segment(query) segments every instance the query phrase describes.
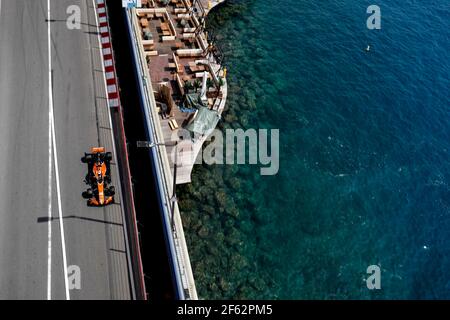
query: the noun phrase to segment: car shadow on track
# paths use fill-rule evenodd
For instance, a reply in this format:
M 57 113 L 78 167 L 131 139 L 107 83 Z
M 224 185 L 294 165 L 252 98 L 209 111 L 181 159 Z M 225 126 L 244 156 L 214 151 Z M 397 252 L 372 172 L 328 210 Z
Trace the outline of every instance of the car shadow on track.
M 62 218 L 65 219 L 77 219 L 82 220 L 95 222 L 102 223 L 106 224 L 119 226 L 123 226 L 123 224 L 121 223 L 112 222 L 98 219 L 83 217 L 72 215 L 70 216 L 66 216 Z M 37 223 L 44 223 L 49 221 L 50 220 L 57 220 L 60 218 L 56 217 L 51 217 L 53 218 L 45 217 L 40 217 L 37 219 Z

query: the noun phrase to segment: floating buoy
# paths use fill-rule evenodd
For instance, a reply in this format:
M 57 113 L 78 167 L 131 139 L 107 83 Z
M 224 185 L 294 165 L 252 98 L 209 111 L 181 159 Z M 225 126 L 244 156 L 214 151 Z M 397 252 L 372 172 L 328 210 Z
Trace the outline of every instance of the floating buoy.
M 370 51 L 370 45 L 368 45 L 366 49 L 365 48 L 366 52 L 368 52 Z

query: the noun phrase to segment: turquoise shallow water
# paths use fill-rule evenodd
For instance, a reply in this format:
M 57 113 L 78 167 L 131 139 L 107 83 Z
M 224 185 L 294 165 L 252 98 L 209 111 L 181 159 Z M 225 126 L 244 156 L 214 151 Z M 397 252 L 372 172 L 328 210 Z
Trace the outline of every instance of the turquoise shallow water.
M 259 176 L 259 166 L 196 166 L 192 184 L 179 188 L 180 204 L 199 295 L 203 298 L 373 299 L 450 298 L 450 167 L 449 163 L 450 139 L 450 3 L 445 0 L 431 1 L 377 1 L 382 11 L 382 29 L 374 31 L 366 28 L 366 8 L 373 3 L 369 1 L 231 0 L 210 14 L 208 27 L 216 33 L 225 53 L 230 93 L 220 128 L 280 128 L 280 172 L 272 177 Z M 373 264 L 381 265 L 383 289 L 370 292 L 365 285 L 366 267 Z M 364 50 L 369 43 L 372 49 L 368 54 Z

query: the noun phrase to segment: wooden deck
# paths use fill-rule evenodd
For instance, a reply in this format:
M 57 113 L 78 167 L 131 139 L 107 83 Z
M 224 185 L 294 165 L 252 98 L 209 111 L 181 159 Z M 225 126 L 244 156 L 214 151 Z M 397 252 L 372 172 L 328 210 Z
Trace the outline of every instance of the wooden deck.
M 147 1 L 146 8 L 136 10 L 135 24 L 139 26 L 141 33 L 140 43 L 147 58 L 147 64 L 156 101 L 162 106 L 168 106 L 168 113 L 160 109 L 159 118 L 164 141 L 159 141 L 171 145 L 178 141 L 177 174 L 177 184 L 189 183 L 191 179 L 191 174 L 196 157 L 207 137 L 201 137 L 194 140 L 184 128 L 193 114 L 179 109 L 185 90 L 185 82 L 193 83 L 202 81 L 203 70 L 207 72 L 207 77 L 213 80 L 216 85 L 209 90 L 209 107 L 222 113 L 226 98 L 226 85 L 219 88 L 217 75 L 220 71 L 221 67 L 206 50 L 208 46 L 205 35 L 198 24 L 198 20 L 193 16 L 185 15 L 189 11 L 188 0 L 172 0 L 170 4 L 165 6 L 154 0 L 152 6 L 152 1 Z M 174 147 L 168 146 L 166 150 L 172 170 L 172 175 L 175 160 Z M 206 11 L 208 11 L 208 0 L 200 0 Z M 170 94 L 161 94 L 162 87 L 168 88 Z M 211 1 L 211 8 L 223 1 Z

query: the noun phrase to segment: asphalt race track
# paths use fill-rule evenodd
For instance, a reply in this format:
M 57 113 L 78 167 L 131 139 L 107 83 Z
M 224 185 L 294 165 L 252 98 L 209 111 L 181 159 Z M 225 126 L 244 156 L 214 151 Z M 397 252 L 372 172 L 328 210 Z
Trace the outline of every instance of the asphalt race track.
M 50 21 L 48 21 L 48 0 L 0 0 L 0 299 L 133 299 L 132 280 L 129 273 L 128 252 L 124 232 L 123 211 L 120 194 L 116 193 L 116 203 L 104 208 L 87 207 L 86 202 L 81 196 L 86 187 L 83 181 L 87 168 L 79 159 L 93 146 L 105 146 L 108 151 L 114 152 L 93 0 L 50 0 Z M 76 4 L 81 10 L 81 30 L 69 30 L 66 23 L 68 6 Z M 113 185 L 118 189 L 116 161 L 112 160 Z M 49 51 L 49 25 L 51 38 Z

